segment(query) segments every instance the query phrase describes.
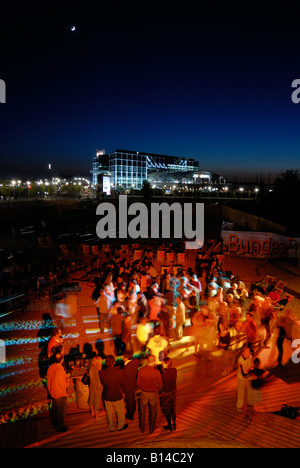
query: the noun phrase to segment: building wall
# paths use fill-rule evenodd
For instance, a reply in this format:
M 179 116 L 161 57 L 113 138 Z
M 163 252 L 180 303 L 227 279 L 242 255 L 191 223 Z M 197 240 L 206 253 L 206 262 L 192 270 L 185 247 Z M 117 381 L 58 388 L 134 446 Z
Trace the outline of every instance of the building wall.
M 111 183 L 115 189 L 127 188 L 141 189 L 144 181 L 148 178 L 148 170 L 172 171 L 176 170 L 187 171 L 198 170 L 199 163 L 191 158 L 183 158 L 179 157 L 132 151 L 118 149 L 106 156 L 104 152 L 97 152 L 96 156 L 93 160 L 93 170 L 91 171 L 93 175 L 93 184 L 97 185 L 98 175 L 104 170 L 109 171 L 111 175 Z
M 244 228 L 246 228 L 252 231 L 274 232 L 277 233 L 284 234 L 288 231 L 286 227 L 268 220 L 262 218 L 227 206 L 221 206 L 222 213 L 223 219 L 227 219 L 233 223 Z
M 128 188 L 141 189 L 143 184 L 144 180 L 147 180 L 147 165 L 146 156 L 134 153 L 117 152 L 119 151 L 109 154 L 109 170 L 111 174 L 111 182 L 116 189 L 123 187 L 124 188 Z

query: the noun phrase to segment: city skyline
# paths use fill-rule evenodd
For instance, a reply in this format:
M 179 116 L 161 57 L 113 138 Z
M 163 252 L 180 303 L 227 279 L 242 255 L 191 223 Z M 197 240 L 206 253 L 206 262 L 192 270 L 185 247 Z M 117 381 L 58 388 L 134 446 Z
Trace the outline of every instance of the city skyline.
M 0 104 L 0 176 L 45 176 L 51 163 L 53 174 L 89 175 L 97 148 L 105 148 L 107 153 L 119 148 L 145 152 L 195 158 L 200 164 L 200 168 L 233 178 L 252 179 L 274 177 L 285 170 L 299 168 L 300 143 L 298 132 L 300 120 L 300 105 L 292 102 L 292 82 L 300 77 L 297 17 L 300 9 L 292 5 L 272 10 L 263 7 L 219 8 L 216 2 L 203 3 L 200 12 L 198 2 L 186 2 L 184 6 L 163 2 L 128 3 L 116 2 L 112 5 L 100 5 L 96 2 L 87 2 L 84 7 L 53 6 L 47 10 L 31 11 L 24 6 L 7 13 L 1 33 L 1 59 L 0 78 L 6 82 L 6 104 Z

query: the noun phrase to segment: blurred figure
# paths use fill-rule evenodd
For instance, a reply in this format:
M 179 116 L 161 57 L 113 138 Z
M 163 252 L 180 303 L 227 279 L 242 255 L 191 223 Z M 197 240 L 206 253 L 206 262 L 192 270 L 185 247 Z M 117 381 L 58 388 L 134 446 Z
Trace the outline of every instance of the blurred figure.
M 159 321 L 159 314 L 161 310 L 162 306 L 162 305 L 164 301 L 161 296 L 154 295 L 150 300 L 148 300 L 149 317 L 149 321 L 153 322 L 154 324 Z
M 233 355 L 231 349 L 230 351 L 231 336 L 229 330 L 229 328 L 228 323 L 223 321 L 224 322 L 220 322 L 219 327 L 220 328 L 219 335 L 219 346 L 221 347 L 223 354 L 224 372 L 223 370 L 222 376 L 225 376 L 229 374 L 232 370 L 233 366 L 232 367 Z
M 148 306 L 146 296 L 140 291 L 138 292 L 137 293 L 137 309 L 136 307 L 137 315 L 137 321 L 139 322 L 143 317 L 147 317 L 148 313 Z
M 205 325 L 205 317 L 201 309 L 193 315 L 192 322 L 192 334 L 194 338 L 195 354 L 193 355 L 197 356 L 202 346 L 202 334 L 203 336 L 202 330 Z
M 267 308 L 262 310 L 261 313 L 261 323 L 262 327 L 264 327 L 266 332 L 264 342 L 264 346 L 267 346 L 269 341 L 270 340 L 272 335 L 270 322 L 276 317 L 276 315 L 273 308 L 271 307 L 267 307 Z
M 262 378 L 266 371 L 260 367 L 261 363 L 259 358 L 254 358 L 254 367 L 252 371 L 250 371 L 251 387 L 250 394 L 248 398 L 248 403 L 247 414 L 248 422 L 251 423 L 253 419 L 254 413 L 254 407 L 259 404 L 262 400 L 261 388 L 263 383 L 263 379 Z
M 208 307 L 202 306 L 200 310 L 194 315 L 192 325 L 193 323 L 193 333 L 195 340 L 195 353 L 198 354 L 204 351 L 212 350 L 216 338 L 217 330 L 217 317 L 209 311 Z
M 91 412 L 91 416 L 98 420 L 100 415 L 99 416 L 99 411 L 103 409 L 102 398 L 103 385 L 101 383 L 99 374 L 102 369 L 102 358 L 99 356 L 95 356 L 92 361 L 92 364 L 89 370 L 90 383 L 89 386 L 89 397 L 88 402 Z
M 151 356 L 152 354 L 155 358 L 155 365 L 157 366 L 161 366 L 163 360 L 166 356 L 169 345 L 169 343 L 167 339 L 162 336 L 161 335 L 161 330 L 160 325 L 156 325 L 154 329 L 154 336 L 150 338 L 149 342 L 148 342 L 147 346 L 150 350 Z
M 141 322 L 137 325 L 136 334 L 136 341 L 137 349 L 142 352 L 146 351 L 147 344 L 149 337 L 152 332 L 152 328 L 148 321 L 146 317 L 144 317 L 139 321 Z
M 245 346 L 242 350 L 242 352 L 238 360 L 237 383 L 237 400 L 236 405 L 238 413 L 242 413 L 244 407 L 247 403 L 250 395 L 251 389 L 250 371 L 253 370 L 254 364 L 252 355 L 250 350 L 248 346 Z
M 183 336 L 183 328 L 185 323 L 186 317 L 186 307 L 182 299 L 181 295 L 176 296 L 176 326 L 175 331 L 177 340 L 181 340 Z
M 72 296 L 67 297 L 66 299 L 65 295 L 61 300 L 58 301 L 55 307 L 55 315 L 60 319 L 60 323 L 59 325 L 61 329 L 63 329 L 65 325 L 65 320 L 70 319 L 75 316 L 76 312 L 77 306 L 72 303 Z
M 49 359 L 55 354 L 55 348 L 56 348 L 62 345 L 63 341 L 62 332 L 60 328 L 54 328 L 52 332 L 52 336 L 49 341 L 48 344 L 47 351 L 47 355 Z
M 124 318 L 123 316 L 124 308 L 119 306 L 117 309 L 117 313 L 111 316 L 111 327 L 114 343 L 115 348 L 115 352 L 117 356 L 122 353 L 123 344 L 122 343 L 122 335 Z
M 246 315 L 246 321 L 243 323 L 242 328 L 242 332 L 246 334 L 247 338 L 247 341 L 248 345 L 253 352 L 255 343 L 257 340 L 257 325 L 253 318 L 252 312 L 248 312 Z
M 125 313 L 124 315 L 124 319 L 123 323 L 121 340 L 125 349 L 130 350 L 131 348 L 131 336 L 133 321 L 131 316 L 129 313 Z
M 110 295 L 105 293 L 108 292 L 108 287 L 106 287 L 106 290 L 102 287 L 99 292 L 101 294 L 95 303 L 99 316 L 100 324 L 100 330 L 103 335 L 105 331 L 105 327 L 109 328 L 109 316 L 112 306 L 112 299 Z

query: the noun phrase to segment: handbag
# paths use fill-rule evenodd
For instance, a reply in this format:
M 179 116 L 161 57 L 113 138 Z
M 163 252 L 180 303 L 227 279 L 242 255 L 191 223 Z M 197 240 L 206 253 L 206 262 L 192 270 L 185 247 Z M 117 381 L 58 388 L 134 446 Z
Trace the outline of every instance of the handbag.
M 297 418 L 298 414 L 298 410 L 294 407 L 286 405 L 283 405 L 279 414 L 283 416 L 294 420 L 295 419 Z

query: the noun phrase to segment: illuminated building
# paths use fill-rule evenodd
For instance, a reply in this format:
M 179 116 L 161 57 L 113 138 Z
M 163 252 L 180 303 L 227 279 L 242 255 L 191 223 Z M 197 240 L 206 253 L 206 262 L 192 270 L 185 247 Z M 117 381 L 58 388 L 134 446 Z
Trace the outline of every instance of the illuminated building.
M 196 171 L 183 171 L 153 172 L 148 175 L 148 181 L 152 187 L 168 189 L 171 190 L 177 188 L 185 188 L 199 186 L 203 187 L 207 187 L 215 185 L 224 184 L 225 182 L 223 177 L 211 172 L 198 170 Z
M 137 189 L 141 189 L 144 181 L 148 179 L 149 174 L 157 171 L 170 173 L 179 171 L 185 173 L 199 170 L 199 163 L 192 158 L 188 158 L 164 155 L 134 151 L 122 150 L 118 149 L 113 152 L 106 155 L 104 150 L 97 150 L 95 158 L 93 160 L 93 167 L 92 171 L 93 181 L 93 185 L 98 184 L 103 177 L 109 175 L 111 179 L 111 186 L 118 190 L 122 188 L 127 189 L 132 188 Z

